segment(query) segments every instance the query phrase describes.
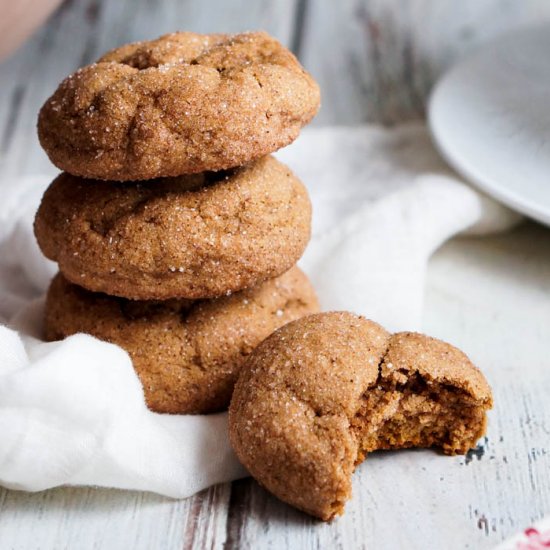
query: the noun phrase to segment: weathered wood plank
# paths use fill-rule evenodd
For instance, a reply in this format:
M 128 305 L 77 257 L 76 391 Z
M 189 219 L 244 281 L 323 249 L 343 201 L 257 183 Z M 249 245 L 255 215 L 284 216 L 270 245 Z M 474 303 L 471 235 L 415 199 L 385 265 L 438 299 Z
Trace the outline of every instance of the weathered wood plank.
M 487 0 L 480 2 L 475 0 L 426 2 L 422 0 L 402 2 L 395 0 L 309 0 L 303 38 L 302 61 L 318 80 L 323 92 L 323 106 L 315 124 L 355 124 L 366 121 L 379 121 L 391 123 L 422 116 L 426 98 L 433 83 L 440 73 L 457 58 L 491 37 L 516 26 L 550 18 L 550 4 L 541 0 L 529 0 L 522 2 L 509 2 L 505 0 Z
M 220 485 L 186 500 L 176 501 L 153 494 L 89 488 L 74 488 L 58 489 L 31 495 L 22 492 L 4 491 L 0 492 L 0 547 L 18 550 L 36 548 L 45 549 L 123 549 L 127 548 L 148 550 L 152 548 L 174 549 L 215 547 L 217 542 L 225 539 L 226 513 L 230 492 L 229 485 Z

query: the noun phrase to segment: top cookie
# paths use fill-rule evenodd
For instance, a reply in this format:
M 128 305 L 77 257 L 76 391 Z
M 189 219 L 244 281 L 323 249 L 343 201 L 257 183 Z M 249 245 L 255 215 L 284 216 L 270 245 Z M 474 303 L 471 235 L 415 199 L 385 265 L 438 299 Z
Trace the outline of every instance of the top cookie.
M 54 164 L 71 174 L 90 178 L 124 181 L 140 180 L 225 169 L 245 164 L 291 143 L 297 136 L 302 126 L 309 122 L 317 112 L 320 101 L 319 87 L 293 55 L 277 41 L 262 31 L 232 35 L 179 32 L 163 36 L 156 40 L 125 45 L 106 54 L 95 63 L 80 69 L 63 81 L 41 109 L 38 121 L 38 133 L 41 144 Z

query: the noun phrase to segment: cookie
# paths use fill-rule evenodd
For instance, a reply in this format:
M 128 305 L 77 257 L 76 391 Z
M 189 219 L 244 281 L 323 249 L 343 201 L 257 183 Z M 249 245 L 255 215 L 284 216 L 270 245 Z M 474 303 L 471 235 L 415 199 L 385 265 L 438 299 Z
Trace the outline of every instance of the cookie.
M 461 351 L 448 344 L 421 334 L 399 333 L 392 335 L 375 323 L 347 312 L 333 312 L 308 316 L 284 326 L 260 344 L 250 356 L 242 370 L 230 404 L 229 425 L 231 442 L 240 460 L 257 481 L 282 500 L 325 521 L 342 512 L 346 501 L 351 496 L 351 474 L 368 453 L 380 449 L 400 449 L 410 447 L 439 447 L 447 454 L 464 453 L 474 446 L 486 429 L 486 410 L 492 407 L 491 390 L 482 374 Z
M 88 333 L 102 340 L 117 344 L 129 353 L 136 371 L 143 385 L 146 401 L 151 410 L 163 413 L 207 413 L 225 409 L 228 405 L 235 381 L 242 364 L 251 350 L 276 329 L 288 322 L 319 310 L 315 294 L 306 276 L 296 267 L 279 277 L 268 281 L 254 288 L 214 300 L 193 301 L 185 300 L 171 300 L 163 302 L 131 301 L 90 292 L 70 283 L 60 273 L 53 279 L 47 295 L 45 314 L 44 334 L 47 341 L 58 340 L 79 332 Z
M 126 181 L 139 180 L 226 169 L 248 163 L 291 143 L 297 136 L 302 126 L 309 122 L 318 110 L 320 99 L 318 86 L 293 55 L 277 41 L 263 32 L 228 35 L 218 34 L 208 35 L 180 32 L 163 36 L 156 40 L 125 45 L 106 54 L 93 64 L 82 68 L 62 82 L 54 94 L 46 101 L 39 114 L 38 131 L 41 144 L 55 165 L 72 174 L 90 178 Z
M 58 262 L 61 272 L 72 282 L 90 290 L 127 298 L 144 300 L 178 298 L 199 299 L 219 296 L 246 288 L 284 272 L 294 265 L 304 250 L 310 237 L 311 207 L 306 189 L 287 167 L 268 155 L 249 166 L 226 172 L 208 173 L 136 183 L 90 181 L 64 173 L 59 176 L 45 193 L 35 221 L 35 233 L 41 249 L 47 257 Z

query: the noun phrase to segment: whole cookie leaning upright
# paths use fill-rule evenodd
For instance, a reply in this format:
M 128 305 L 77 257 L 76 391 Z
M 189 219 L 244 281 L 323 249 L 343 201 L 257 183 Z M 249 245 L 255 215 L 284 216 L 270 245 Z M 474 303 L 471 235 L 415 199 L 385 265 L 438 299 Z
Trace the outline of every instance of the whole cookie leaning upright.
M 40 142 L 54 164 L 72 174 L 90 178 L 120 180 L 139 180 L 224 169 L 245 164 L 289 144 L 317 112 L 320 101 L 319 87 L 290 52 L 266 33 L 259 32 L 230 35 L 216 34 L 208 35 L 180 32 L 166 35 L 155 40 L 125 45 L 106 54 L 95 63 L 79 70 L 64 80 L 40 112 L 38 126 Z
M 381 449 L 400 449 L 410 447 L 439 447 L 447 454 L 464 453 L 474 446 L 486 429 L 486 410 L 492 407 L 491 390 L 482 374 L 461 351 L 444 342 L 417 333 L 398 333 L 392 335 L 376 323 L 347 312 L 334 312 L 312 315 L 287 324 L 262 342 L 253 352 L 242 369 L 230 404 L 229 425 L 231 442 L 238 457 L 256 480 L 281 499 L 325 521 L 343 512 L 344 504 L 351 495 L 351 476 L 355 468 L 370 452 Z

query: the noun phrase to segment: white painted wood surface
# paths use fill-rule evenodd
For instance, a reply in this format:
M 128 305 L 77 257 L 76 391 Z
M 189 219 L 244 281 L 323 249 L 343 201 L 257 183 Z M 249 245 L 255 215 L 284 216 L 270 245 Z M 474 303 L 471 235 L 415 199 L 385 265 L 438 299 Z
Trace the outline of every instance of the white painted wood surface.
M 550 231 L 530 223 L 507 235 L 481 239 L 457 239 L 438 252 L 429 266 L 426 302 L 425 330 L 463 347 L 486 372 L 494 387 L 496 404 L 487 439 L 479 450 L 466 458 L 446 458 L 425 450 L 425 468 L 411 470 L 408 453 L 379 453 L 359 468 L 354 481 L 354 496 L 343 518 L 325 526 L 273 499 L 250 479 L 219 486 L 180 502 L 149 494 L 93 489 L 58 489 L 34 495 L 0 489 L 0 548 L 28 549 L 273 548 L 407 548 L 430 549 L 488 548 L 550 510 L 550 362 L 547 350 L 550 338 Z M 421 116 L 426 96 L 435 78 L 453 59 L 501 30 L 550 17 L 550 4 L 544 0 L 435 2 L 386 0 L 233 0 L 229 1 L 75 0 L 68 2 L 28 44 L 0 68 L 0 182 L 7 182 L 13 175 L 56 172 L 38 146 L 35 131 L 36 111 L 62 77 L 107 49 L 125 41 L 152 37 L 178 28 L 206 32 L 264 28 L 294 48 L 322 85 L 323 107 L 316 124 L 374 121 L 393 122 Z M 392 473 L 398 469 L 408 472 L 411 481 L 407 487 L 392 486 Z M 445 479 L 434 475 L 441 460 L 447 461 Z

